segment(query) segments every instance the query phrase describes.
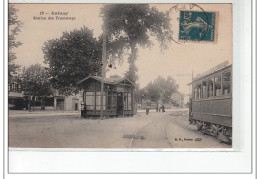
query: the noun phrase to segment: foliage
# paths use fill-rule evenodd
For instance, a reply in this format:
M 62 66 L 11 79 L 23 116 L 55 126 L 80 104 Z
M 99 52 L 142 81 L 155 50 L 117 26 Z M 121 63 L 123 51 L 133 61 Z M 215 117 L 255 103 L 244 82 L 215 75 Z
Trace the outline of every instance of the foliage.
M 125 74 L 131 81 L 135 82 L 138 76 L 136 75 L 137 69 L 135 65 L 135 61 L 137 58 L 137 52 L 138 54 L 137 46 L 140 46 L 144 48 L 149 47 L 153 45 L 150 39 L 150 36 L 155 36 L 160 43 L 162 49 L 167 47 L 167 43 L 171 40 L 171 36 L 172 32 L 170 28 L 170 18 L 168 13 L 160 12 L 155 7 L 151 7 L 147 4 L 107 4 L 102 8 L 101 13 L 104 21 L 104 25 L 103 27 L 106 31 L 107 37 L 109 42 L 107 48 L 108 52 L 111 56 L 112 60 L 118 59 L 122 59 L 125 52 L 131 50 L 128 59 L 129 67 L 129 71 Z
M 44 44 L 43 51 L 44 55 L 45 63 L 49 65 L 47 69 L 50 76 L 50 81 L 54 88 L 58 90 L 60 94 L 69 95 L 78 91 L 78 87 L 77 84 L 78 82 L 91 74 L 101 74 L 101 60 L 102 50 L 101 41 L 97 41 L 93 36 L 93 32 L 86 27 L 84 27 L 79 30 L 74 30 L 70 32 L 64 32 L 60 38 L 56 39 L 49 40 Z
M 22 91 L 23 91 L 25 96 L 32 96 L 45 97 L 50 95 L 53 93 L 52 90 L 48 75 L 44 67 L 43 67 L 39 64 L 34 64 L 27 68 L 28 69 L 24 68 L 22 73 L 21 76 L 21 83 L 20 81 Z
M 167 79 L 165 79 L 159 76 L 159 77 L 154 80 L 154 81 L 147 84 L 147 86 L 140 90 L 138 95 L 143 99 L 148 99 L 152 101 L 153 102 L 158 102 L 160 99 L 162 103 L 165 104 L 170 102 L 170 98 L 174 92 L 177 92 L 178 88 L 178 86 L 175 81 L 172 77 L 167 77 Z
M 166 104 L 170 103 L 170 98 L 174 92 L 177 92 L 178 88 L 178 86 L 175 81 L 172 77 L 167 77 L 167 78 L 165 81 L 164 79 L 161 81 L 157 81 L 157 83 L 161 88 L 161 97 L 162 103 Z
M 18 16 L 17 15 L 18 9 L 14 8 L 13 4 L 9 6 L 8 17 L 8 26 L 9 30 L 8 37 L 8 77 L 11 78 L 16 72 L 18 68 L 19 70 L 19 66 L 14 63 L 14 60 L 17 58 L 13 50 L 21 45 L 22 45 L 22 43 L 18 41 L 17 42 L 15 37 L 16 37 L 20 31 L 21 26 L 22 28 L 22 23 L 18 20 Z
M 151 101 L 155 102 L 159 101 L 160 97 L 161 97 L 161 93 L 159 92 L 161 91 L 160 86 L 159 86 L 156 84 L 152 82 L 150 82 L 146 87 L 147 95 Z

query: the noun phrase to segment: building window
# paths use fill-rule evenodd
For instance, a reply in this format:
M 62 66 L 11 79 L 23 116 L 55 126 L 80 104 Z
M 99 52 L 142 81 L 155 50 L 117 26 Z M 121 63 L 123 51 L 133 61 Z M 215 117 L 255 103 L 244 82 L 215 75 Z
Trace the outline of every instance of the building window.
M 231 72 L 224 72 L 223 75 L 223 94 L 226 95 L 230 95 L 231 89 Z
M 17 92 L 21 90 L 20 88 L 21 88 L 19 84 L 15 83 L 10 83 L 8 86 L 8 91 L 10 91 Z
M 117 96 L 116 98 L 117 94 L 113 92 L 109 92 L 108 94 L 107 103 L 107 109 L 109 110 L 113 109 L 111 110 L 116 110 L 117 108 Z
M 86 92 L 86 109 L 89 110 L 94 110 L 95 108 L 95 92 Z
M 46 98 L 45 101 L 45 106 L 54 106 L 54 97 L 50 97 L 52 98 Z
M 96 92 L 96 110 L 100 110 L 101 108 L 101 92 Z M 106 100 L 105 91 L 103 94 L 103 110 L 107 109 L 106 108 Z
M 221 96 L 222 95 L 221 90 L 221 75 L 217 75 L 216 77 L 215 75 L 215 96 Z
M 124 105 L 124 110 L 127 110 L 127 93 L 123 93 L 125 94 L 123 95 L 124 97 L 124 101 L 123 99 Z
M 108 94 L 107 103 L 107 108 L 108 110 L 111 109 L 112 102 L 112 98 L 111 93 L 109 96 Z
M 117 110 L 117 98 L 116 93 L 113 93 L 112 100 L 112 108 L 113 110 Z
M 205 81 L 203 81 L 202 86 L 202 98 L 206 98 L 207 96 L 206 97 L 207 89 L 207 82 Z
M 128 110 L 132 110 L 131 96 L 131 93 L 128 93 Z
M 213 79 L 208 79 L 208 97 L 212 97 L 213 95 Z

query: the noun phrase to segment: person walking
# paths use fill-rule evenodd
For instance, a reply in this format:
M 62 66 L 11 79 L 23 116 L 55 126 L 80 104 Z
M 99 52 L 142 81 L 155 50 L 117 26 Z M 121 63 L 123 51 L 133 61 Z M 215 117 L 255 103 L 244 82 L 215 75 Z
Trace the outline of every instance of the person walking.
M 146 115 L 150 114 L 149 113 L 149 106 L 147 106 L 146 111 Z

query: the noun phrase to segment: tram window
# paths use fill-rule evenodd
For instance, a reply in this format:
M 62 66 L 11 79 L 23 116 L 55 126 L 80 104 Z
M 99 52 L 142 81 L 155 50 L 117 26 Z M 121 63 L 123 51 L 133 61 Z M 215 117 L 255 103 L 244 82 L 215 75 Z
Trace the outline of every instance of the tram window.
M 207 88 L 206 90 L 207 86 L 207 82 L 205 81 L 203 81 L 202 86 L 202 98 L 206 98 L 207 96 L 206 97 L 206 92 Z
M 231 90 L 230 91 L 231 81 L 231 72 L 226 72 L 224 73 L 223 74 L 223 94 L 225 95 L 229 95 Z
M 208 97 L 212 97 L 213 95 L 213 79 L 208 79 Z
M 215 76 L 215 96 L 221 96 L 222 95 L 221 90 L 221 76 L 219 75 L 217 76 Z
M 197 93 L 198 91 L 198 96 L 197 94 L 198 98 L 201 98 L 201 84 L 199 84 L 198 86 Z
M 194 99 L 198 99 L 197 92 L 197 90 L 198 86 L 196 84 L 194 87 Z

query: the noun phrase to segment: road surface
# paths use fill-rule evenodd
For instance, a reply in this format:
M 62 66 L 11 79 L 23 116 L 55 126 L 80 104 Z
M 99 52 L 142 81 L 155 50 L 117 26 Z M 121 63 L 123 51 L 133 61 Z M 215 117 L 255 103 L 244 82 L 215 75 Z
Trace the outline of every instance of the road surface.
M 10 113 L 9 118 L 9 147 L 14 148 L 99 148 L 229 148 L 232 146 L 222 143 L 212 136 L 204 135 L 197 131 L 195 126 L 188 124 L 188 110 L 176 110 L 164 112 L 166 113 L 151 111 L 148 116 L 144 112 L 140 112 L 133 117 L 121 118 L 113 118 L 102 120 L 89 120 L 80 118 L 80 114 L 71 112 L 55 113 L 42 112 L 38 114 L 36 113 Z
M 175 110 L 177 111 L 162 113 L 151 113 L 150 123 L 145 126 L 137 131 L 136 135 L 144 137 L 141 139 L 133 139 L 131 146 L 131 148 L 229 148 L 232 146 L 227 144 L 222 143 L 214 137 L 207 135 L 203 135 L 201 132 L 197 131 L 196 126 L 192 125 L 189 125 L 188 120 L 188 110 Z

